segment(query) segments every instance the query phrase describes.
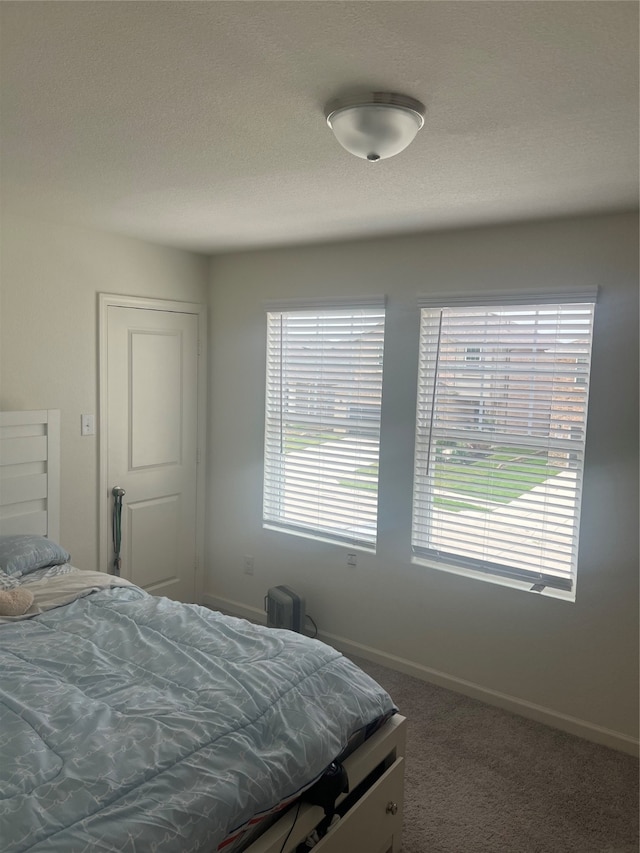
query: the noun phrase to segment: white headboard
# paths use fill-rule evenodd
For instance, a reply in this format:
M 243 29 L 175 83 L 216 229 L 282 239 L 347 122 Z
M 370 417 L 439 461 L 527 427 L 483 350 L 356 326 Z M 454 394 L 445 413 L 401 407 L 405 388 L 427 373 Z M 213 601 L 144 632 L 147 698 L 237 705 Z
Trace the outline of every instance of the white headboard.
M 60 509 L 60 410 L 41 410 L 40 411 L 0 412 L 0 534 L 31 533 L 45 535 L 55 541 L 59 541 Z

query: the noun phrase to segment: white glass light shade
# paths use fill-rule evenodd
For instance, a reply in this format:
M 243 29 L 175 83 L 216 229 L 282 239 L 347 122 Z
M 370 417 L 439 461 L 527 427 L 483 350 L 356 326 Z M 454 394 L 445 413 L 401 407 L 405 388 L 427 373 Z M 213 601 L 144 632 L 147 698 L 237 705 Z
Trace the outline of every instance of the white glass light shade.
M 348 151 L 356 156 L 373 162 L 393 156 L 405 149 L 413 140 L 424 123 L 423 115 L 416 109 L 400 104 L 374 103 L 352 104 L 332 110 L 327 116 L 327 121 L 341 145 Z M 415 101 L 417 107 L 423 106 Z

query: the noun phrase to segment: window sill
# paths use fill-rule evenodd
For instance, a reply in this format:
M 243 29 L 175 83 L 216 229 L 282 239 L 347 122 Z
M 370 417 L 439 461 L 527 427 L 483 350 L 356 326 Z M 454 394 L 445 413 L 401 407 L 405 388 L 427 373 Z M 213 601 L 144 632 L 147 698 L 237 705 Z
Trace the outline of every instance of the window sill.
M 484 582 L 503 586 L 544 597 L 558 599 L 573 603 L 575 602 L 575 588 L 571 591 L 562 590 L 549 587 L 545 587 L 539 591 L 532 589 L 532 583 L 472 570 L 414 556 L 411 559 L 411 563 L 451 574 L 454 574 Z
M 362 543 L 354 543 L 346 540 L 336 539 L 330 537 L 303 531 L 290 529 L 267 523 L 262 523 L 263 530 L 279 533 L 316 542 L 340 547 L 342 549 L 376 555 L 376 547 L 366 545 Z

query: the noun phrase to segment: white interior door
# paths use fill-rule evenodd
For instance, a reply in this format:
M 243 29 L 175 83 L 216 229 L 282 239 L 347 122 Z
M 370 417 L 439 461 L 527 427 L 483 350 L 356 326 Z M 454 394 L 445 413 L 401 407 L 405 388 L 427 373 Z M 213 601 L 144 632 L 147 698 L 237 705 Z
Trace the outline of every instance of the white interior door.
M 183 601 L 195 602 L 198 435 L 198 314 L 108 305 L 106 309 L 106 350 L 103 354 L 102 374 L 106 368 L 106 416 L 107 484 L 110 514 L 112 509 L 111 488 L 118 486 L 124 489 L 122 515 L 121 575 L 150 592 Z M 109 535 L 109 548 L 112 559 L 113 546 Z

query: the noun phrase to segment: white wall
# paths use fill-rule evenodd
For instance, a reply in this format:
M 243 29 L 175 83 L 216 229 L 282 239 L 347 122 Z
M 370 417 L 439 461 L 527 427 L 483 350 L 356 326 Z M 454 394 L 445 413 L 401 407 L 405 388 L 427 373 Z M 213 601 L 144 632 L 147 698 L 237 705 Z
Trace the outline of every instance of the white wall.
M 306 596 L 308 609 L 324 633 L 339 645 L 446 684 L 449 677 L 471 683 L 458 685 L 473 694 L 475 685 L 543 708 L 522 708 L 544 720 L 547 709 L 558 724 L 589 735 L 567 717 L 586 723 L 595 737 L 609 743 L 611 731 L 631 739 L 638 735 L 638 219 L 633 213 L 609 216 L 220 256 L 213 259 L 210 295 L 210 465 L 207 599 L 238 613 L 258 614 L 267 588 L 285 582 Z M 600 285 L 596 319 L 577 599 L 571 604 L 410 564 L 410 518 L 414 416 L 419 314 L 414 305 L 415 294 L 452 288 L 511 289 L 554 285 Z M 265 322 L 262 301 L 280 297 L 387 293 L 388 297 L 380 479 L 380 535 L 377 555 L 359 554 L 357 569 L 346 567 L 346 549 L 261 529 Z M 244 575 L 242 555 L 255 556 L 255 575 Z
M 208 593 L 241 612 L 258 613 L 268 586 L 286 582 L 304 594 L 324 636 L 393 665 L 437 680 L 460 679 L 630 737 L 637 737 L 638 655 L 638 290 L 638 219 L 631 214 L 223 256 L 213 259 L 211 285 L 211 419 L 208 551 Z M 413 305 L 414 294 L 448 287 L 529 288 L 556 283 L 600 284 L 601 296 L 597 310 L 577 603 L 553 600 L 414 566 L 410 564 L 409 544 L 414 391 L 416 375 L 418 315 Z M 346 549 L 261 530 L 261 510 L 265 327 L 262 301 L 279 297 L 387 293 L 388 298 L 380 501 L 380 536 L 377 556 L 360 554 L 357 569 L 346 568 Z M 97 412 L 97 295 L 100 291 L 206 302 L 208 263 L 203 257 L 108 234 L 7 215 L 3 215 L 0 290 L 0 409 L 60 408 L 62 412 L 62 541 L 80 566 L 96 566 L 98 438 L 80 436 L 80 412 Z M 242 555 L 255 556 L 255 576 L 243 574 Z
M 75 564 L 84 568 L 98 568 L 98 436 L 80 437 L 80 413 L 98 413 L 97 293 L 104 292 L 207 303 L 208 261 L 205 257 L 88 229 L 74 228 L 5 213 L 2 218 L 2 243 L 0 289 L 0 410 L 59 408 L 61 412 L 61 542 L 70 551 Z

